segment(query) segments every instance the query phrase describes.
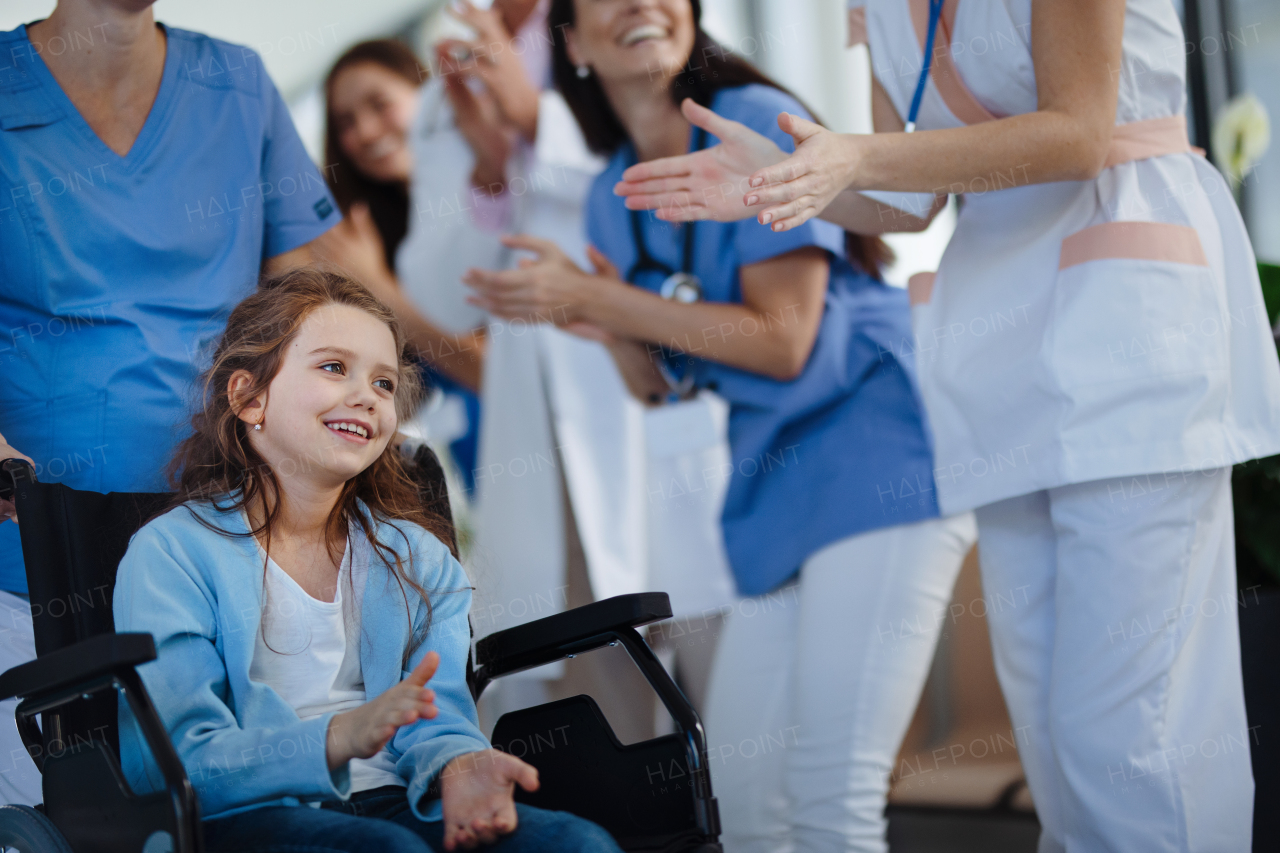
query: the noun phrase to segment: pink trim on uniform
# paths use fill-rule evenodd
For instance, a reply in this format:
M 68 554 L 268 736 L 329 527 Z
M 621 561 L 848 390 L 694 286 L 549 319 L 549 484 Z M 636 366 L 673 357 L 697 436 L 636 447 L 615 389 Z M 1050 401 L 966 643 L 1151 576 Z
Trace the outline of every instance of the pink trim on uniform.
M 866 7 L 861 6 L 848 9 L 848 47 L 867 43 Z
M 915 306 L 930 303 L 936 277 L 936 272 L 921 272 L 911 275 L 908 281 L 908 292 L 910 305 Z
M 1102 223 L 1072 234 L 1063 240 L 1060 255 L 1059 271 L 1094 260 L 1113 259 L 1127 259 L 1170 262 L 1207 267 L 1208 263 L 1197 232 L 1194 228 L 1166 223 L 1129 221 Z
M 1118 125 L 1113 128 L 1109 151 L 1103 168 L 1108 168 L 1132 161 L 1192 151 L 1188 136 L 1185 117 L 1180 114 L 1159 118 L 1139 121 Z
M 979 102 L 965 85 L 951 56 L 949 40 L 941 27 L 935 37 L 934 53 L 930 76 L 937 91 L 948 108 L 958 119 L 966 124 L 975 124 L 999 118 Z M 928 0 L 910 0 L 910 12 L 922 56 L 927 38 L 929 17 Z M 943 11 L 943 22 L 946 32 L 953 32 L 958 0 L 945 0 Z

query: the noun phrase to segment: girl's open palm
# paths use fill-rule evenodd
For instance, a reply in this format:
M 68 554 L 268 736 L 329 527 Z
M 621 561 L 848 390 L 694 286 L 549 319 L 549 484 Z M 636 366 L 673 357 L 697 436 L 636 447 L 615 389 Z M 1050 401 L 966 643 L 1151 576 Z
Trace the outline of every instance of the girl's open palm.
M 469 850 L 480 844 L 493 844 L 503 835 L 515 831 L 517 820 L 514 799 L 514 788 L 517 783 L 526 791 L 535 791 L 539 786 L 537 769 L 513 756 L 494 748 L 462 755 L 450 761 L 442 772 L 440 782 L 444 827 L 444 846 L 449 852 L 460 846 Z
M 657 218 L 675 222 L 705 219 L 727 222 L 748 218 L 759 211 L 744 205 L 744 196 L 750 189 L 750 177 L 758 171 L 787 159 L 787 154 L 770 139 L 742 124 L 722 117 L 687 98 L 680 107 L 687 120 L 721 140 L 719 144 L 693 153 L 640 163 L 628 169 L 614 191 L 625 198 L 628 209 L 657 211 Z

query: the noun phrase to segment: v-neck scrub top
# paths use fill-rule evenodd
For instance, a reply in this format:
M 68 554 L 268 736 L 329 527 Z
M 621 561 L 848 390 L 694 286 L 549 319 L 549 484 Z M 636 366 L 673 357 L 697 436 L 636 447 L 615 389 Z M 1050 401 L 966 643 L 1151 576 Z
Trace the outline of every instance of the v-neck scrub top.
M 1224 179 L 1188 142 L 1185 118 L 1185 51 L 1178 17 L 1171 0 L 1127 0 L 1112 145 L 1102 171 L 1092 180 L 1014 186 L 1015 172 L 978 178 L 949 191 L 965 193 L 955 230 L 935 277 L 913 280 L 915 336 L 898 346 L 918 357 L 922 391 L 935 432 L 939 499 L 944 512 L 955 512 L 1058 486 L 1124 476 L 1216 468 L 1280 452 L 1280 373 L 1249 238 Z M 921 130 L 955 128 L 1037 110 L 1037 90 L 1031 47 L 1032 0 L 945 0 L 917 125 Z M 928 26 L 929 0 L 854 0 L 849 11 L 850 41 L 868 43 L 873 73 L 905 119 L 916 87 Z
M 817 218 L 787 232 L 777 233 L 752 219 L 729 223 L 697 222 L 691 271 L 701 279 L 705 301 L 741 304 L 740 268 L 810 246 L 826 251 L 830 274 L 821 324 L 810 357 L 798 378 L 786 382 L 697 357 L 707 341 L 681 339 L 675 343 L 696 358 L 670 358 L 673 370 L 691 370 L 697 387 L 713 390 L 730 403 L 728 433 L 733 471 L 705 471 L 671 490 L 701 488 L 700 479 L 729 478 L 722 523 L 729 561 L 740 593 L 753 596 L 774 589 L 794 576 L 809 556 L 826 545 L 861 532 L 938 516 L 929 432 L 915 384 L 913 355 L 900 356 L 894 345 L 911 331 L 907 293 L 853 269 L 846 259 L 842 229 Z M 621 270 L 630 270 L 638 255 L 627 209 L 611 189 L 637 157 L 630 142 L 622 147 L 593 185 L 587 207 L 588 239 Z M 720 115 L 745 124 L 791 152 L 795 143 L 775 123 L 779 112 L 808 115 L 795 99 L 772 87 L 754 84 L 717 91 L 711 106 Z M 673 269 L 682 267 L 683 230 L 641 213 L 642 231 L 650 256 Z M 760 334 L 761 330 L 746 321 L 729 330 L 706 329 L 707 336 Z M 665 275 L 646 270 L 632 284 L 658 292 Z M 785 311 L 768 322 L 793 321 Z
M 234 305 L 254 290 L 263 260 L 306 244 L 340 221 L 336 205 L 298 137 L 285 105 L 254 51 L 181 29 L 166 28 L 166 54 L 160 87 L 140 134 L 125 157 L 103 144 L 68 99 L 20 27 L 0 35 L 0 395 L 0 431 L 12 446 L 36 460 L 39 478 L 89 490 L 163 491 L 162 470 L 187 427 L 188 403 L 196 395 L 195 380 Z M 0 524 L 0 588 L 26 592 L 15 524 Z

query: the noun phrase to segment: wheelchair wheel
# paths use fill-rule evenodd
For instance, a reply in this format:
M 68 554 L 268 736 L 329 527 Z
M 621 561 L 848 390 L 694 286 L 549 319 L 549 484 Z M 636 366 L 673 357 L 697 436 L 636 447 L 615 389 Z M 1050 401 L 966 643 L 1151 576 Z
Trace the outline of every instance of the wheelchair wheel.
M 71 849 L 61 834 L 49 819 L 35 809 L 22 805 L 0 805 L 0 850 L 14 849 L 22 853 L 72 853 Z

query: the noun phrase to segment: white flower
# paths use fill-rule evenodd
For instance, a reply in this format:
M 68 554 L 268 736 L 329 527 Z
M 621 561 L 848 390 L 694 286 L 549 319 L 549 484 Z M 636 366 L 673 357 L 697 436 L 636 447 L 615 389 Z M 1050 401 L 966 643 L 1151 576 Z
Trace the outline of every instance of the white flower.
M 1212 132 L 1213 158 L 1234 187 L 1238 185 L 1246 174 L 1262 157 L 1270 144 L 1270 126 L 1268 114 L 1264 105 L 1253 94 L 1243 94 L 1229 101 L 1220 112 Z

